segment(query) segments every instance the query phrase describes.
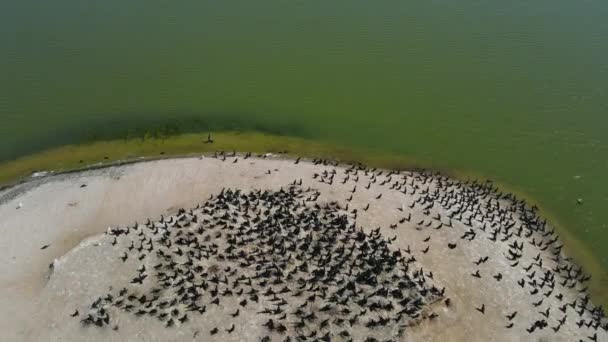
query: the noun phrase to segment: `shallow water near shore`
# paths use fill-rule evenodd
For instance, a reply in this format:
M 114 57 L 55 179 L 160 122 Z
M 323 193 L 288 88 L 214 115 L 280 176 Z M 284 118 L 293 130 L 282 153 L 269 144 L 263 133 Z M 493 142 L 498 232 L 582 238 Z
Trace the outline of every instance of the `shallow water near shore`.
M 318 141 L 399 154 L 440 169 L 470 170 L 530 194 L 576 237 L 608 269 L 608 178 L 607 108 L 608 55 L 608 3 L 599 1 L 477 2 L 416 1 L 412 2 L 303 2 L 292 4 L 276 1 L 210 3 L 190 0 L 178 5 L 149 0 L 144 6 L 116 1 L 93 3 L 62 0 L 46 4 L 24 1 L 9 3 L 0 20 L 0 74 L 0 159 L 9 159 L 59 145 L 109 137 L 121 137 L 159 128 L 168 133 L 225 129 L 258 130 L 293 135 Z

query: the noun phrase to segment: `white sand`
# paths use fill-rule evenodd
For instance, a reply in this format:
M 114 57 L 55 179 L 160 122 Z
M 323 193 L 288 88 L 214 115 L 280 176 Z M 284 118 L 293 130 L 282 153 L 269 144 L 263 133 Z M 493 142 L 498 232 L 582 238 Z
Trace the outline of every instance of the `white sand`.
M 0 267 L 0 327 L 4 341 L 210 341 L 209 328 L 218 325 L 210 315 L 200 322 L 191 322 L 177 328 L 167 329 L 156 320 L 123 313 L 117 318 L 121 329 L 85 327 L 69 316 L 76 309 L 85 310 L 95 298 L 106 293 L 110 285 L 128 282 L 125 274 L 130 265 L 118 261 L 118 255 L 104 245 L 108 241 L 101 236 L 109 226 L 123 226 L 174 213 L 180 208 L 192 208 L 225 187 L 244 189 L 278 189 L 301 177 L 304 187 L 312 186 L 322 192 L 321 201 L 334 200 L 344 203 L 355 183 L 352 179 L 343 185 L 344 169 L 302 162 L 296 166 L 291 160 L 249 159 L 238 158 L 237 164 L 230 158 L 224 162 L 211 158 L 170 159 L 45 178 L 38 186 L 24 185 L 0 193 L 0 255 L 4 261 Z M 555 326 L 563 316 L 558 307 L 575 299 L 578 292 L 556 285 L 556 291 L 564 294 L 563 303 L 550 295 L 538 309 L 530 303 L 543 298 L 542 294 L 530 296 L 530 287 L 523 289 L 515 283 L 527 274 L 521 267 L 511 268 L 504 256 L 508 250 L 507 243 L 492 243 L 482 234 L 469 243 L 459 237 L 470 228 L 454 221 L 453 227 L 434 230 L 431 226 L 418 231 L 416 223 L 422 219 L 430 220 L 418 205 L 412 210 L 407 206 L 420 196 L 389 190 L 390 183 L 381 187 L 382 176 L 367 190 L 369 178 L 361 173 L 350 208 L 359 208 L 358 226 L 368 229 L 382 227 L 381 232 L 389 237 L 398 236 L 392 246 L 406 249 L 409 244 L 420 265 L 433 273 L 435 282 L 447 288 L 446 295 L 453 303 L 449 309 L 440 303 L 434 306 L 439 318 L 408 331 L 404 339 L 410 341 L 578 341 L 594 334 L 593 328 L 577 328 L 578 314 L 568 306 L 566 322 L 556 334 L 549 328 L 529 334 L 525 329 L 542 316 L 537 312 L 551 306 L 549 326 Z M 236 334 L 217 336 L 219 340 L 252 340 L 258 328 L 250 322 L 243 322 Z M 337 169 L 336 181 L 330 186 L 312 179 L 312 174 Z M 538 252 L 526 245 L 521 263 L 527 265 Z M 506 329 L 505 315 L 518 310 L 513 329 Z M 394 229 L 388 228 L 410 211 L 413 218 Z M 478 267 L 471 262 L 482 256 L 489 256 L 489 261 Z M 608 341 L 608 335 L 599 328 L 597 341 Z M 436 206 L 431 211 L 431 216 L 441 213 L 444 218 L 448 213 Z M 543 253 L 544 267 L 552 267 L 548 253 Z M 486 312 L 483 316 L 473 308 L 485 303 Z M 469 275 L 478 269 L 482 272 L 482 280 Z M 504 276 L 501 282 L 490 277 L 499 272 Z M 451 250 L 446 247 L 451 241 L 459 246 Z M 54 270 L 49 278 L 49 264 L 54 262 Z M 428 245 L 430 249 L 426 255 L 420 251 Z M 430 184 L 416 183 L 422 189 Z M 361 210 L 371 202 L 369 211 Z M 429 243 L 422 240 L 431 235 Z M 192 335 L 199 329 L 197 339 Z M 382 192 L 382 199 L 374 198 Z M 395 209 L 404 207 L 405 213 Z M 28 191 L 19 193 L 20 187 Z M 590 319 L 586 312 L 582 318 Z

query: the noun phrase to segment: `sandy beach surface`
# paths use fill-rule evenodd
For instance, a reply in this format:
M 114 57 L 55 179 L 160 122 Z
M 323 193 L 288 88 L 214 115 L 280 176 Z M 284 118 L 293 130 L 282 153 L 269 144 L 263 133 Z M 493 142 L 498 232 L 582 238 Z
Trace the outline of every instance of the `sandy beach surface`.
M 466 184 L 429 173 L 377 170 L 275 158 L 238 157 L 169 159 L 47 177 L 13 187 L 0 193 L 0 254 L 4 262 L 0 264 L 0 327 L 4 341 L 255 341 L 268 334 L 275 341 L 282 341 L 288 336 L 297 336 L 296 328 L 289 325 L 285 334 L 269 334 L 257 312 L 260 308 L 249 304 L 236 318 L 237 296 L 213 307 L 204 315 L 190 315 L 188 321 L 171 327 L 149 315 L 139 316 L 116 307 L 111 307 L 111 323 L 102 327 L 81 324 L 97 298 L 124 288 L 135 291 L 154 284 L 151 278 L 141 285 L 131 283 L 134 272 L 145 264 L 149 271 L 155 263 L 149 258 L 142 261 L 131 255 L 127 262 L 120 260 L 130 241 L 119 239 L 116 246 L 107 229 L 142 225 L 147 221 L 172 220 L 180 215 L 180 208 L 188 210 L 204 204 L 212 195 L 217 196 L 226 187 L 244 192 L 287 189 L 295 180 L 299 187 L 319 192 L 314 202 L 322 206 L 335 200 L 344 213 L 350 213 L 355 226 L 368 234 L 378 228 L 383 239 L 391 239 L 390 248 L 416 260 L 411 266 L 411 272 L 423 268 L 424 279 L 445 291 L 443 297 L 425 306 L 423 317 L 434 312 L 434 317 L 412 321 L 399 336 L 387 334 L 386 339 L 409 341 L 607 341 L 606 322 L 585 296 L 585 276 L 560 253 L 559 241 L 552 242 L 551 226 L 531 217 L 534 211 L 509 197 L 493 191 L 490 184 Z M 328 330 L 331 340 L 349 340 L 337 333 L 346 329 L 356 341 L 366 333 L 346 324 L 345 328 Z M 296 303 L 287 301 L 286 312 L 295 311 Z M 547 325 L 529 332 L 538 321 L 544 321 Z M 315 340 L 327 333 L 320 331 Z M 211 335 L 215 327 L 220 331 Z

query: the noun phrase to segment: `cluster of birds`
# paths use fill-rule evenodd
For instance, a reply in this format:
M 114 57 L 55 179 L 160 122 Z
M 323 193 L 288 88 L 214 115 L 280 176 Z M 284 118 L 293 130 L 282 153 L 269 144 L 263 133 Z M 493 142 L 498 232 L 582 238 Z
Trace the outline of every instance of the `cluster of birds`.
M 598 341 L 598 330 L 608 331 L 608 323 L 603 308 L 592 304 L 588 292 L 589 275 L 564 254 L 558 236 L 535 207 L 509 193 L 501 192 L 492 182 L 461 181 L 430 171 L 405 172 L 381 170 L 356 164 L 341 168 L 335 161 L 315 159 L 312 164 L 327 168 L 313 175 L 312 180 L 324 186 L 341 185 L 350 189 L 345 202 L 319 203 L 320 192 L 310 188 L 304 191 L 301 179 L 278 191 L 243 191 L 226 189 L 190 211 L 180 209 L 177 215 L 124 228 L 114 228 L 107 232 L 113 246 L 123 249 L 121 261 L 134 264 L 135 273 L 130 284 L 118 292 L 99 297 L 84 315 L 74 314 L 86 325 L 111 326 L 111 313 L 118 309 L 140 316 L 153 316 L 168 327 L 184 324 L 194 317 L 212 311 L 235 318 L 244 315 L 259 322 L 264 332 L 261 340 L 361 340 L 374 341 L 398 339 L 410 326 L 438 317 L 430 305 L 441 300 L 448 308 L 451 302 L 444 289 L 434 285 L 433 273 L 424 271 L 417 263 L 416 256 L 430 252 L 432 234 L 458 234 L 446 247 L 450 250 L 481 240 L 492 242 L 505 260 L 495 260 L 483 255 L 471 261 L 470 275 L 478 282 L 512 280 L 497 269 L 483 267 L 489 260 L 520 272 L 502 271 L 511 274 L 522 274 L 512 286 L 528 298 L 535 317 L 532 321 L 523 321 L 517 310 L 505 315 L 504 329 L 519 327 L 531 334 L 549 329 L 558 334 L 563 325 L 573 320 L 591 341 Z M 401 218 L 387 227 L 364 230 L 357 226 L 357 216 L 376 205 L 372 202 L 355 208 L 352 197 L 362 191 L 375 191 L 373 199 L 379 201 L 390 192 L 400 193 L 412 201 L 397 208 Z M 387 229 L 395 230 L 405 225 L 426 233 L 421 250 L 399 249 L 391 245 L 394 240 L 383 237 Z M 210 329 L 208 335 L 230 334 L 239 328 L 232 323 Z M 214 153 L 216 159 L 236 163 L 239 156 L 234 151 Z M 471 309 L 482 315 L 495 308 L 477 302 Z M 242 159 L 253 157 L 248 152 Z
M 299 180 L 278 191 L 253 191 L 248 193 L 227 189 L 192 210 L 180 209 L 177 215 L 123 228 L 111 228 L 107 233 L 111 245 L 122 250 L 122 262 L 134 262 L 135 270 L 130 284 L 115 293 L 109 293 L 95 300 L 85 314 L 79 316 L 83 325 L 112 326 L 111 312 L 122 309 L 137 316 L 153 316 L 168 327 L 185 324 L 196 316 L 221 308 L 226 321 L 243 315 L 261 317 L 262 340 L 309 340 L 394 340 L 410 326 L 438 316 L 425 308 L 444 297 L 446 289 L 436 287 L 410 254 L 391 246 L 391 240 L 383 238 L 378 229 L 368 233 L 356 227 L 356 214 L 346 211 L 336 202 L 321 204 L 316 201 L 321 193 L 311 189 L 303 190 Z M 222 327 L 214 327 L 207 334 L 231 334 L 235 329 L 235 323 L 227 323 Z
M 400 192 L 414 199 L 409 205 L 396 209 L 403 212 L 409 209 L 416 209 L 424 215 L 414 224 L 417 231 L 428 230 L 441 233 L 441 229 L 465 229 L 459 239 L 465 243 L 478 239 L 487 239 L 505 251 L 503 255 L 511 268 L 520 268 L 525 275 L 517 281 L 517 285 L 533 298 L 533 308 L 538 314 L 538 318 L 529 323 L 524 329 L 531 334 L 549 327 L 557 334 L 568 319 L 576 319 L 577 328 L 587 328 L 591 332 L 587 336 L 590 341 L 597 341 L 598 328 L 608 332 L 608 324 L 603 308 L 592 304 L 588 292 L 588 283 L 592 277 L 562 253 L 563 246 L 559 241 L 558 234 L 539 216 L 537 207 L 528 205 L 525 200 L 517 199 L 513 194 L 501 192 L 491 181 L 459 181 L 432 171 L 404 172 L 377 170 L 354 164 L 341 172 L 334 168 L 315 174 L 314 178 L 321 183 L 332 185 L 335 179 L 341 184 L 355 183 L 350 195 L 346 200 L 348 205 L 357 189 L 356 183 L 367 183 L 364 189 L 370 189 L 372 185 L 383 187 L 388 190 Z M 505 329 L 514 328 L 517 311 L 506 316 Z M 567 303 L 560 289 L 575 290 L 578 295 Z M 552 308 L 549 303 L 543 306 L 544 299 L 554 296 L 561 305 Z M 412 219 L 410 213 L 389 227 L 395 230 L 401 224 Z M 484 282 L 485 276 L 477 268 L 470 275 Z M 523 261 L 524 250 L 535 255 L 529 263 Z M 489 260 L 488 255 L 472 262 L 478 267 Z M 497 281 L 502 281 L 503 275 L 499 271 L 491 276 Z M 483 303 L 475 310 L 482 314 L 486 313 L 486 307 Z M 459 241 L 447 243 L 449 249 L 457 248 Z M 430 246 L 426 246 L 420 253 L 428 254 Z M 428 242 L 432 236 L 427 236 L 423 242 Z M 362 210 L 369 210 L 369 202 Z M 374 198 L 381 199 L 382 192 Z M 342 173 L 344 178 L 335 177 Z M 555 324 L 549 325 L 550 319 Z

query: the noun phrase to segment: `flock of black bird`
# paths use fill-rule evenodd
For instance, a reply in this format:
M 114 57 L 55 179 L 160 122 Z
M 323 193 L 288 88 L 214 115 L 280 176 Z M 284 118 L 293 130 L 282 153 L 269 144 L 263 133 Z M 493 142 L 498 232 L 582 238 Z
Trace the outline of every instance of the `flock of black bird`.
M 196 316 L 204 316 L 211 308 L 222 309 L 226 324 L 200 334 L 217 335 L 233 333 L 238 326 L 228 320 L 245 316 L 260 322 L 263 341 L 397 340 L 410 327 L 424 320 L 432 321 L 438 316 L 429 305 L 439 301 L 450 307 L 445 288 L 433 285 L 433 274 L 424 270 L 417 264 L 414 250 L 392 247 L 393 239 L 385 238 L 378 228 L 364 230 L 357 226 L 357 214 L 370 209 L 370 204 L 357 208 L 349 207 L 359 182 L 368 183 L 361 188 L 370 189 L 372 184 L 403 193 L 414 199 L 410 204 L 396 209 L 403 212 L 402 218 L 385 228 L 396 229 L 406 221 L 417 230 L 440 234 L 442 229 L 462 229 L 461 237 L 447 244 L 449 251 L 477 239 L 487 239 L 506 251 L 503 255 L 511 268 L 521 269 L 523 275 L 514 286 L 530 295 L 538 318 L 530 322 L 519 321 L 517 310 L 505 316 L 505 330 L 520 326 L 530 334 L 546 329 L 558 333 L 567 320 L 575 320 L 578 327 L 587 331 L 588 340 L 597 341 L 598 329 L 608 330 L 608 324 L 602 308 L 591 304 L 586 285 L 590 276 L 563 254 L 557 235 L 537 213 L 537 208 L 510 194 L 500 192 L 491 182 L 461 181 L 428 171 L 402 172 L 372 169 L 356 164 L 346 168 L 336 168 L 337 163 L 324 160 L 313 160 L 313 164 L 328 166 L 326 170 L 313 176 L 317 182 L 328 184 L 353 182 L 353 187 L 345 204 L 334 202 L 319 204 L 317 189 L 302 189 L 301 179 L 278 191 L 260 190 L 246 192 L 227 188 L 192 210 L 180 209 L 177 215 L 123 228 L 111 228 L 107 234 L 114 248 L 121 248 L 121 261 L 133 264 L 136 270 L 129 285 L 116 292 L 110 292 L 94 301 L 86 314 L 73 313 L 84 325 L 117 327 L 111 317 L 114 310 L 123 310 L 137 316 L 156 317 L 166 328 L 186 324 Z M 486 256 L 473 261 L 471 276 L 481 281 L 503 281 L 500 271 L 489 275 L 481 268 L 490 258 Z M 559 289 L 574 289 L 579 293 L 573 301 L 566 301 Z M 475 309 L 482 316 L 491 308 L 479 302 Z M 424 215 L 414 220 L 408 209 L 415 208 Z M 525 262 L 524 253 L 538 253 L 530 264 Z M 235 152 L 231 155 L 222 152 L 214 156 L 224 161 L 227 155 L 237 160 Z M 563 303 L 557 307 L 542 303 L 556 303 Z M 428 244 L 420 253 L 430 252 Z M 428 235 L 422 242 L 428 243 L 432 235 Z
M 237 308 L 227 307 L 225 316 L 235 318 L 249 310 L 264 317 L 263 327 L 267 334 L 261 337 L 283 336 L 285 340 L 352 340 L 352 327 L 359 326 L 366 331 L 364 338 L 371 341 L 388 334 L 402 334 L 409 324 L 416 320 L 436 318 L 421 311 L 426 305 L 442 298 L 445 292 L 431 284 L 421 268 L 416 266 L 414 257 L 390 246 L 391 241 L 386 239 L 376 230 L 368 234 L 355 227 L 354 214 L 342 210 L 338 203 L 316 204 L 319 192 L 293 184 L 278 191 L 254 191 L 248 193 L 227 189 L 191 211 L 180 210 L 177 216 L 124 228 L 113 228 L 108 233 L 112 245 L 125 249 L 120 258 L 125 262 L 135 259 L 139 265 L 129 287 L 98 298 L 80 319 L 84 325 L 112 326 L 111 311 L 119 308 L 138 316 L 154 316 L 167 327 L 184 324 L 197 315 L 204 315 L 210 306 L 221 306 L 229 297 L 239 303 Z M 234 324 L 227 322 L 225 327 L 216 327 L 209 331 L 209 335 L 230 334 L 235 330 Z M 139 288 L 149 282 L 151 287 L 147 292 Z

